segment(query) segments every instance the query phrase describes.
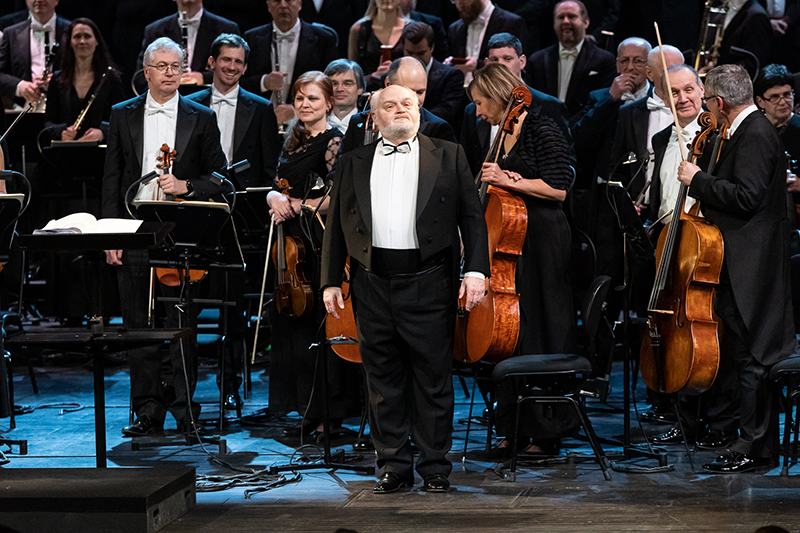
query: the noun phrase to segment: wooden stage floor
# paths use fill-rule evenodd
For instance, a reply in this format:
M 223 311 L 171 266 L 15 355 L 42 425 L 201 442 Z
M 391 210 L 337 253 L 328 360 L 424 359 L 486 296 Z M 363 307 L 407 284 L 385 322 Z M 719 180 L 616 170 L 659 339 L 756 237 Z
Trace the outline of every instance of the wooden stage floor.
M 521 463 L 515 483 L 503 479 L 503 465 L 486 459 L 484 452 L 485 428 L 473 426 L 465 457 L 463 452 L 469 401 L 457 380 L 452 489 L 448 494 L 427 494 L 416 489 L 391 495 L 377 496 L 371 492 L 376 477 L 343 471 L 311 470 L 295 481 L 244 497 L 247 487 L 237 486 L 214 492 L 198 492 L 196 508 L 163 529 L 163 533 L 278 531 L 331 532 L 341 528 L 363 532 L 462 532 L 469 531 L 538 532 L 701 531 L 752 532 L 768 523 L 800 532 L 800 466 L 792 469 L 789 477 L 780 477 L 778 468 L 740 475 L 720 476 L 703 474 L 702 464 L 713 459 L 715 452 L 696 452 L 689 462 L 682 445 L 665 448 L 674 471 L 648 474 L 611 471 L 612 481 L 605 481 L 587 443 L 576 439 L 566 440 L 560 459 L 543 464 Z M 34 396 L 27 373 L 17 366 L 15 378 L 16 404 L 35 407 L 34 411 L 17 417 L 17 428 L 9 432 L 9 419 L 0 419 L 0 430 L 7 439 L 28 439 L 28 456 L 9 454 L 10 463 L 0 468 L 0 481 L 6 468 L 91 467 L 95 465 L 91 368 L 82 356 L 53 356 L 37 359 L 36 376 L 41 392 Z M 213 462 L 214 445 L 131 450 L 130 440 L 122 437 L 119 429 L 127 424 L 129 387 L 125 365 L 106 369 L 107 428 L 109 467 L 132 467 L 183 464 L 196 466 L 198 474 L 226 476 L 239 473 Z M 292 416 L 262 421 L 255 425 L 232 421 L 223 433 L 230 453 L 223 459 L 235 467 L 260 471 L 298 459 L 299 439 L 284 439 L 282 429 L 297 422 Z M 623 432 L 621 366 L 615 366 L 612 395 L 606 404 L 590 403 L 590 416 L 598 434 L 604 439 L 621 440 Z M 214 369 L 201 366 L 197 397 L 203 404 L 202 420 L 216 418 L 218 401 Z M 245 404 L 245 415 L 267 408 L 268 375 L 263 366 L 253 368 L 253 397 Z M 353 452 L 352 436 L 334 442 L 334 450 L 344 450 L 351 464 L 372 465 L 373 455 Z M 621 446 L 608 443 L 603 447 L 615 465 L 658 466 L 656 461 L 648 459 L 624 461 Z M 649 434 L 665 431 L 669 426 L 644 425 Z M 74 403 L 86 408 L 74 412 L 62 411 L 64 405 Z M 174 421 L 168 416 L 166 435 L 174 434 Z M 348 428 L 357 429 L 358 418 L 346 419 Z M 633 429 L 634 441 L 642 441 L 638 427 Z M 566 453 L 577 453 L 575 460 L 566 460 Z

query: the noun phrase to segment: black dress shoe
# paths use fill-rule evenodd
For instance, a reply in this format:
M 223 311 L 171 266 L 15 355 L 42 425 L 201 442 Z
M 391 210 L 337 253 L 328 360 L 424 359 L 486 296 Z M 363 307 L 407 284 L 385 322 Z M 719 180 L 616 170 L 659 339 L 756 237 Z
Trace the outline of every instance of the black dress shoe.
M 715 473 L 741 473 L 751 471 L 761 467 L 765 467 L 770 465 L 770 459 L 766 458 L 753 458 L 737 452 L 731 452 L 724 455 L 718 456 L 714 462 L 705 464 L 703 468 L 708 471 Z
M 713 449 L 729 447 L 737 438 L 737 433 L 729 434 L 717 429 L 712 429 L 701 439 L 697 443 L 697 447 L 703 449 Z
M 311 435 L 315 431 L 319 424 L 319 421 L 310 419 L 302 419 L 294 426 L 283 430 L 284 437 L 299 437 L 302 435 Z
M 402 488 L 408 488 L 413 486 L 413 480 L 409 480 L 400 476 L 400 475 L 394 472 L 386 472 L 381 478 L 377 484 L 373 489 L 373 494 L 387 494 L 395 492 Z
M 201 436 L 208 435 L 204 428 L 197 424 L 198 423 L 190 423 L 189 431 L 191 435 L 198 434 Z M 177 433 L 186 433 L 187 429 L 186 419 L 182 419 L 177 421 Z
M 229 410 L 240 410 L 242 406 L 242 402 L 238 394 L 234 393 L 225 395 L 224 405 L 224 409 Z
M 676 415 L 672 412 L 659 409 L 653 408 L 648 410 L 641 415 L 642 419 L 649 422 L 664 424 L 674 424 L 677 422 Z
M 448 492 L 450 485 L 446 475 L 439 473 L 436 473 L 425 476 L 423 490 L 429 492 Z
M 142 415 L 136 419 L 135 423 L 122 429 L 122 435 L 126 437 L 138 437 L 145 436 L 151 433 L 163 430 L 163 424 L 158 423 L 149 416 L 147 415 Z
M 678 444 L 684 442 L 684 437 L 682 431 L 677 427 L 672 427 L 670 430 L 662 434 L 650 437 L 649 436 L 649 441 L 653 444 Z

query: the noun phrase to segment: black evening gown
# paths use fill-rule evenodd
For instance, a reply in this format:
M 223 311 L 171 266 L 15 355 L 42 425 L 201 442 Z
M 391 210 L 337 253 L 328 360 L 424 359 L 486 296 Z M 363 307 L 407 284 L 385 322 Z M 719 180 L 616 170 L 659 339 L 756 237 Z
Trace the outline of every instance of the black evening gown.
M 377 70 L 381 63 L 382 45 L 381 41 L 377 38 L 372 28 L 372 20 L 366 19 L 361 24 L 358 36 L 358 57 L 356 62 L 360 65 L 367 79 L 368 90 L 373 90 L 378 89 L 381 82 L 371 77 L 371 74 Z M 391 54 L 392 61 L 401 57 L 404 55 L 404 41 L 400 37 L 392 49 Z
M 82 111 L 87 106 L 91 96 L 97 92 L 97 96 L 88 111 L 79 131 L 79 139 L 88 128 L 97 128 L 103 131 L 104 139 L 108 134 L 108 122 L 112 106 L 124 100 L 125 96 L 121 81 L 114 75 L 108 75 L 106 80 L 98 90 L 99 82 L 95 82 L 83 98 L 79 97 L 73 85 L 63 87 L 55 81 L 49 84 L 47 93 L 46 126 L 52 127 L 50 138 L 54 140 L 61 140 L 61 133 L 68 127 L 73 125 Z M 53 79 L 57 79 L 57 72 Z

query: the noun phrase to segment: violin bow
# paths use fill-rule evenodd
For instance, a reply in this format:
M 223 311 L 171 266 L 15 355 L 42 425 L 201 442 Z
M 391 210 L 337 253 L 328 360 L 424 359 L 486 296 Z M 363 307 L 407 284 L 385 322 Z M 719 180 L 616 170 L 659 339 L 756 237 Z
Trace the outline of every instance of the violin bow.
M 672 93 L 672 87 L 667 70 L 668 70 L 659 28 L 658 23 L 654 22 L 657 40 L 659 47 L 659 51 L 662 64 L 664 70 L 662 79 L 666 79 L 667 89 L 667 94 L 673 119 L 675 130 L 678 135 L 679 142 L 678 143 L 683 161 L 687 160 L 686 150 L 681 139 L 681 128 L 679 124 L 674 99 Z

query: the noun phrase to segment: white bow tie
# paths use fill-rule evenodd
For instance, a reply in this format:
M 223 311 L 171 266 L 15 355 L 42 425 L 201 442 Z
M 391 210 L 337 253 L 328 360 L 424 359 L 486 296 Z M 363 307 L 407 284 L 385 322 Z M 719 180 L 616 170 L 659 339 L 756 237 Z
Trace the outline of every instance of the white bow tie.
M 212 99 L 212 104 L 226 104 L 233 107 L 236 106 L 238 95 L 233 93 L 233 90 L 227 94 L 223 95 L 218 93 L 213 94 Z
M 277 44 L 282 42 L 289 43 L 293 43 L 296 37 L 295 33 L 291 31 L 286 33 L 281 33 L 276 30 L 275 34 L 275 40 Z
M 38 32 L 42 33 L 50 31 L 50 28 L 46 25 L 39 22 L 35 20 L 31 20 L 31 28 L 34 32 Z
M 155 115 L 156 114 L 161 113 L 167 116 L 168 118 L 173 119 L 175 118 L 175 110 L 168 108 L 160 106 L 155 105 L 147 104 L 145 110 L 147 116 Z
M 692 134 L 688 130 L 682 129 L 681 130 L 681 136 L 683 140 L 688 142 L 691 138 Z M 676 130 L 673 126 L 670 141 L 671 142 L 678 140 L 678 135 Z
M 648 97 L 646 104 L 647 105 L 647 109 L 651 111 L 655 111 L 660 110 L 669 112 L 670 111 L 663 101 L 657 100 L 652 97 Z
M 573 58 L 573 59 L 577 58 L 578 54 L 578 52 L 577 48 L 573 48 L 575 49 L 564 49 L 560 51 L 560 58 L 564 59 Z

